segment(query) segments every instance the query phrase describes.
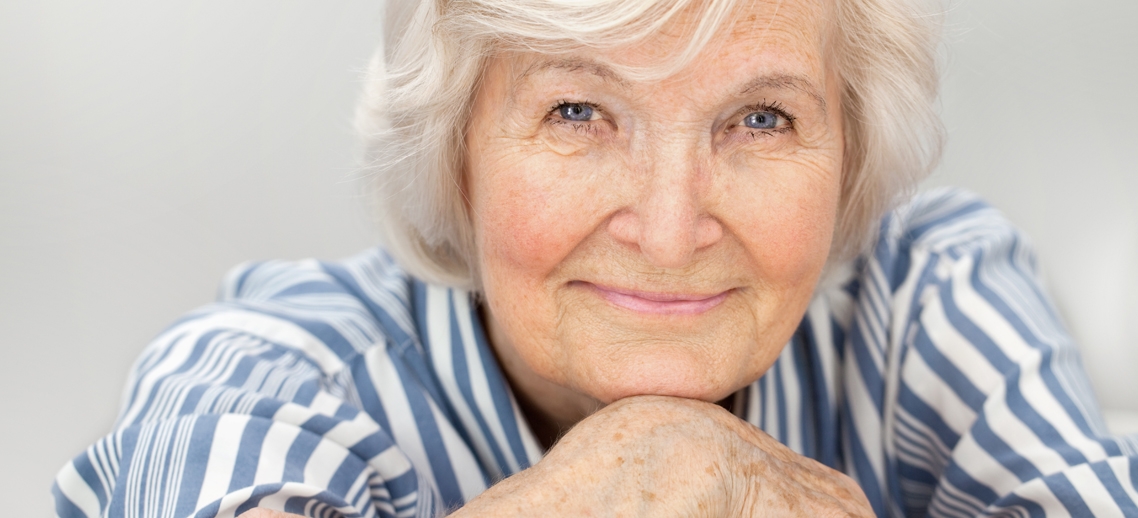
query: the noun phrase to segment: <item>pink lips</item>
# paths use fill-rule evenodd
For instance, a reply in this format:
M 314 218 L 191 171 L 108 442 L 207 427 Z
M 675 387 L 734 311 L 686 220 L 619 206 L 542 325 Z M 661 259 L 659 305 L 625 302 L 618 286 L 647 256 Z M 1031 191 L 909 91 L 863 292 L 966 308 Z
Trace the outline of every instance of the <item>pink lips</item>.
M 586 283 L 594 289 L 609 302 L 617 306 L 638 312 L 652 314 L 665 314 L 688 315 L 702 313 L 715 307 L 725 300 L 730 290 L 712 295 L 643 292 L 623 290 Z

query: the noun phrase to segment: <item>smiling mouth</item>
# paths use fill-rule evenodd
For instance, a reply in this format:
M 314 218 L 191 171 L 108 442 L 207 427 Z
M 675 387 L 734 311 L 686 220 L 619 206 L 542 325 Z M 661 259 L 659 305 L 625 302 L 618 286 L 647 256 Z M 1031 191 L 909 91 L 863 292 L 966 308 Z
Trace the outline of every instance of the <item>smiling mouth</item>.
M 639 313 L 652 314 L 693 315 L 709 311 L 722 303 L 733 290 L 728 290 L 715 294 L 696 294 L 645 292 L 627 290 L 598 285 L 582 281 L 577 282 L 592 289 L 613 305 Z

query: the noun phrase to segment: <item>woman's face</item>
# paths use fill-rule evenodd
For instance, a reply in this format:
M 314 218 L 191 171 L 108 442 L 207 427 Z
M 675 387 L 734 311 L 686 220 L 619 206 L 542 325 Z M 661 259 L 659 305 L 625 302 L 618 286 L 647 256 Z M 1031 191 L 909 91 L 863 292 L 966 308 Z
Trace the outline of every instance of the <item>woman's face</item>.
M 589 50 L 554 56 L 520 52 L 492 60 L 477 94 L 466 140 L 468 148 L 464 184 L 474 223 L 491 340 L 510 378 L 530 401 L 610 402 L 634 394 L 662 394 L 716 401 L 754 381 L 770 366 L 799 323 L 829 252 L 839 198 L 843 142 L 838 80 L 824 58 L 826 4 L 819 0 L 785 1 L 759 1 L 737 14 L 734 30 L 723 30 L 685 70 L 661 81 L 641 82 L 623 77 L 611 65 L 653 65 L 688 43 L 677 35 L 685 19 L 640 45 L 608 51 Z

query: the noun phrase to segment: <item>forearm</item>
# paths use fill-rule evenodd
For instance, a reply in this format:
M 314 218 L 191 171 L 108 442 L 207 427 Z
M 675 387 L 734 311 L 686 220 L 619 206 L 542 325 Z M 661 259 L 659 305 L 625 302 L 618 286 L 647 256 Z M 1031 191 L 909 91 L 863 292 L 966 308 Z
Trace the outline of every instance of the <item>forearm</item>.
M 872 516 L 865 494 L 848 477 L 795 453 L 752 426 L 712 404 L 678 398 L 638 397 L 620 401 L 579 423 L 538 464 L 495 485 L 457 511 L 454 516 L 595 516 L 599 515 L 712 517 L 753 516 L 771 512 L 801 512 L 812 515 Z

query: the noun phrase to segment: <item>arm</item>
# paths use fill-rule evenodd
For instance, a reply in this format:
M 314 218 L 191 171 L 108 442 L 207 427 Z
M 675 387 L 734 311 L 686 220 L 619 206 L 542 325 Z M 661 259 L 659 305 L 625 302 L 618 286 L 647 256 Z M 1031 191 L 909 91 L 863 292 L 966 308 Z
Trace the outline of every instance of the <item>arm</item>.
M 900 302 L 913 308 L 904 329 L 893 439 L 902 505 L 908 513 L 926 511 L 933 516 L 985 516 L 999 513 L 1066 516 L 1138 515 L 1138 492 L 1130 473 L 1138 468 L 1134 444 L 1107 436 L 1074 346 L 1045 295 L 1035 271 L 1033 253 L 1015 229 L 989 207 L 980 205 L 954 219 L 959 242 L 925 242 L 914 254 L 911 300 Z
M 229 302 L 189 316 L 153 343 L 136 366 L 128 391 L 129 399 L 116 431 L 64 468 L 56 482 L 57 509 L 60 515 L 142 515 L 229 516 L 273 510 L 312 516 L 330 513 L 369 516 L 413 512 L 427 517 L 443 507 L 430 477 L 418 472 L 392 438 L 383 404 L 374 401 L 363 410 L 351 403 L 376 390 L 358 390 L 354 383 L 387 383 L 379 391 L 412 388 L 410 378 L 379 380 L 379 373 L 394 376 L 381 362 L 399 360 L 384 353 L 384 336 L 368 334 L 366 323 L 341 321 L 343 316 L 369 313 L 353 310 L 317 319 L 323 309 L 348 304 L 319 275 L 298 280 L 236 274 Z M 708 515 L 745 515 L 756 506 L 796 506 L 815 509 L 863 509 L 865 499 L 846 477 L 791 452 L 714 404 L 670 398 L 631 398 L 605 408 L 577 425 L 541 462 L 482 493 L 459 512 L 468 515 L 528 514 L 536 509 L 554 516 L 580 511 L 602 513 L 621 507 L 645 515 L 683 515 L 704 503 Z M 366 351 L 340 343 L 337 329 L 358 333 Z M 312 307 L 302 307 L 310 294 Z
M 494 486 L 456 512 L 454 516 L 588 516 L 601 515 L 640 516 L 872 516 L 867 500 L 850 478 L 791 451 L 761 431 L 711 403 L 661 396 L 637 396 L 613 403 L 581 422 L 560 440 L 540 463 Z
M 388 433 L 368 414 L 351 403 L 354 390 L 351 368 L 355 359 L 329 346 L 330 333 L 316 334 L 313 327 L 282 316 L 283 305 L 273 306 L 266 298 L 245 294 L 186 317 L 155 340 L 136 363 L 127 387 L 125 406 L 114 432 L 94 445 L 62 469 L 55 484 L 56 509 L 59 516 L 234 516 L 259 505 L 312 516 L 332 511 L 346 515 L 381 516 L 394 514 L 395 505 L 417 505 L 426 509 L 438 508 L 431 487 L 426 487 Z
M 451 514 L 455 517 L 603 516 L 690 517 L 782 516 L 873 516 L 867 501 L 853 480 L 812 460 L 797 455 L 746 422 L 741 421 L 714 404 L 669 397 L 639 396 L 617 401 L 577 424 L 537 465 L 505 479 Z M 242 518 L 291 518 L 295 515 L 256 508 Z

